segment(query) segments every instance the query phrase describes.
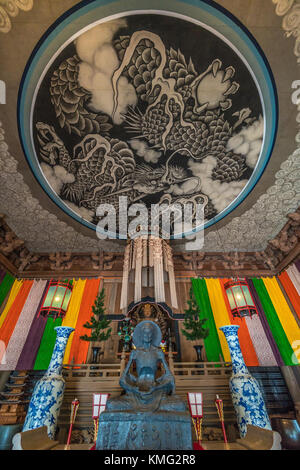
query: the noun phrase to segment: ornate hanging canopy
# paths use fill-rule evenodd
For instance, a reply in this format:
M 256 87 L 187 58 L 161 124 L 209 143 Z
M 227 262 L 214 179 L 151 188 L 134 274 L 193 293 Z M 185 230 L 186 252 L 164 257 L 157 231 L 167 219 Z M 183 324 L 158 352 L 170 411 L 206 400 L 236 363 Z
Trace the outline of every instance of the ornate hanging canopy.
M 128 287 L 130 275 L 134 276 L 134 282 L 135 286 L 134 295 L 134 302 L 140 302 L 142 295 L 142 285 L 146 287 L 154 286 L 154 296 L 156 302 L 165 302 L 165 288 L 164 284 L 165 280 L 169 282 L 171 297 L 171 304 L 174 309 L 178 307 L 175 283 L 174 268 L 172 253 L 172 249 L 167 241 L 154 236 L 141 235 L 133 240 L 129 240 L 125 250 L 122 285 L 121 300 L 120 305 L 122 309 L 126 309 L 128 305 Z

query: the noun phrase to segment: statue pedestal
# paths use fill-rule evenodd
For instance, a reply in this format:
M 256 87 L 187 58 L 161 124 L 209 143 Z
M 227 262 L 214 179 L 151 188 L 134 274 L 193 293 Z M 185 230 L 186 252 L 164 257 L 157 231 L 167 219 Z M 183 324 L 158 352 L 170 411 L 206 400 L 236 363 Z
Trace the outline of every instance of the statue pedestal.
M 175 380 L 166 361 L 164 354 L 159 346 L 161 342 L 161 333 L 158 325 L 151 321 L 146 320 L 139 323 L 134 330 L 132 341 L 136 348 L 131 353 L 127 364 L 120 379 L 120 385 L 126 392 L 124 396 L 114 397 L 107 401 L 106 410 L 100 415 L 96 448 L 98 450 L 193 450 L 191 418 L 183 401 L 175 395 Z M 156 381 L 156 374 L 159 362 L 164 369 L 164 373 Z M 134 362 L 136 366 L 136 376 L 130 373 L 130 368 Z
M 147 412 L 107 411 L 100 414 L 98 433 L 96 445 L 96 450 L 193 450 L 192 434 L 191 429 L 191 419 L 188 413 L 182 412 Z

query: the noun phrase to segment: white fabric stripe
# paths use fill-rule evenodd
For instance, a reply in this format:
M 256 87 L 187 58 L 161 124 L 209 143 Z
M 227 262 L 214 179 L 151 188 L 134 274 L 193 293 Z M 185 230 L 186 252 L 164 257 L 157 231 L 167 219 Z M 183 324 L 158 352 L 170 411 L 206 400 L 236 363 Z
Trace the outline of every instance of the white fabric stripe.
M 6 349 L 6 364 L 0 365 L 0 370 L 15 370 L 18 360 L 23 348 L 35 315 L 37 309 L 47 282 L 46 280 L 41 280 L 37 281 L 34 281 L 24 305 Z
M 291 265 L 286 271 L 289 277 L 297 291 L 300 296 L 300 274 L 296 266 L 295 265 Z
M 253 315 L 252 318 L 248 317 L 245 317 L 246 322 L 251 339 L 259 362 L 259 366 L 276 366 L 278 365 L 270 345 L 264 330 L 262 324 L 258 315 Z

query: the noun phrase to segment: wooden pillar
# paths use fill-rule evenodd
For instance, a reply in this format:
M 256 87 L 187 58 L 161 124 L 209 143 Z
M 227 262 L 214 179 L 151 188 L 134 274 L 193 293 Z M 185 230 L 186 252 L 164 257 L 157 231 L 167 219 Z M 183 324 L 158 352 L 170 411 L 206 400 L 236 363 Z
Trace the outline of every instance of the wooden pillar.
M 0 393 L 3 389 L 4 390 L 6 382 L 8 382 L 8 381 L 11 371 L 1 371 L 0 374 Z
M 281 369 L 283 375 L 288 389 L 294 404 L 297 420 L 300 425 L 300 372 L 298 366 L 282 366 Z

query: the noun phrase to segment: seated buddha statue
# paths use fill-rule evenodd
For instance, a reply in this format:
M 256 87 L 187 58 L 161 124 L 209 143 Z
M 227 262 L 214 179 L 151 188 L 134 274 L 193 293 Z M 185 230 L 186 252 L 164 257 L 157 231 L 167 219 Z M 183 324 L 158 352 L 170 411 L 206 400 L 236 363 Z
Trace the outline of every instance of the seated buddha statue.
M 126 367 L 120 379 L 120 384 L 126 394 L 108 400 L 106 411 L 140 411 L 144 412 L 167 411 L 173 411 L 182 412 L 186 411 L 186 407 L 183 401 L 179 397 L 174 394 L 175 390 L 175 383 L 173 375 L 170 371 L 163 352 L 160 347 L 161 339 L 161 332 L 159 327 L 154 322 L 146 320 L 138 324 L 134 331 L 132 340 L 136 348 L 131 353 Z M 133 363 L 135 363 L 136 376 L 129 371 Z M 159 366 L 163 366 L 164 371 L 161 376 L 157 377 Z

